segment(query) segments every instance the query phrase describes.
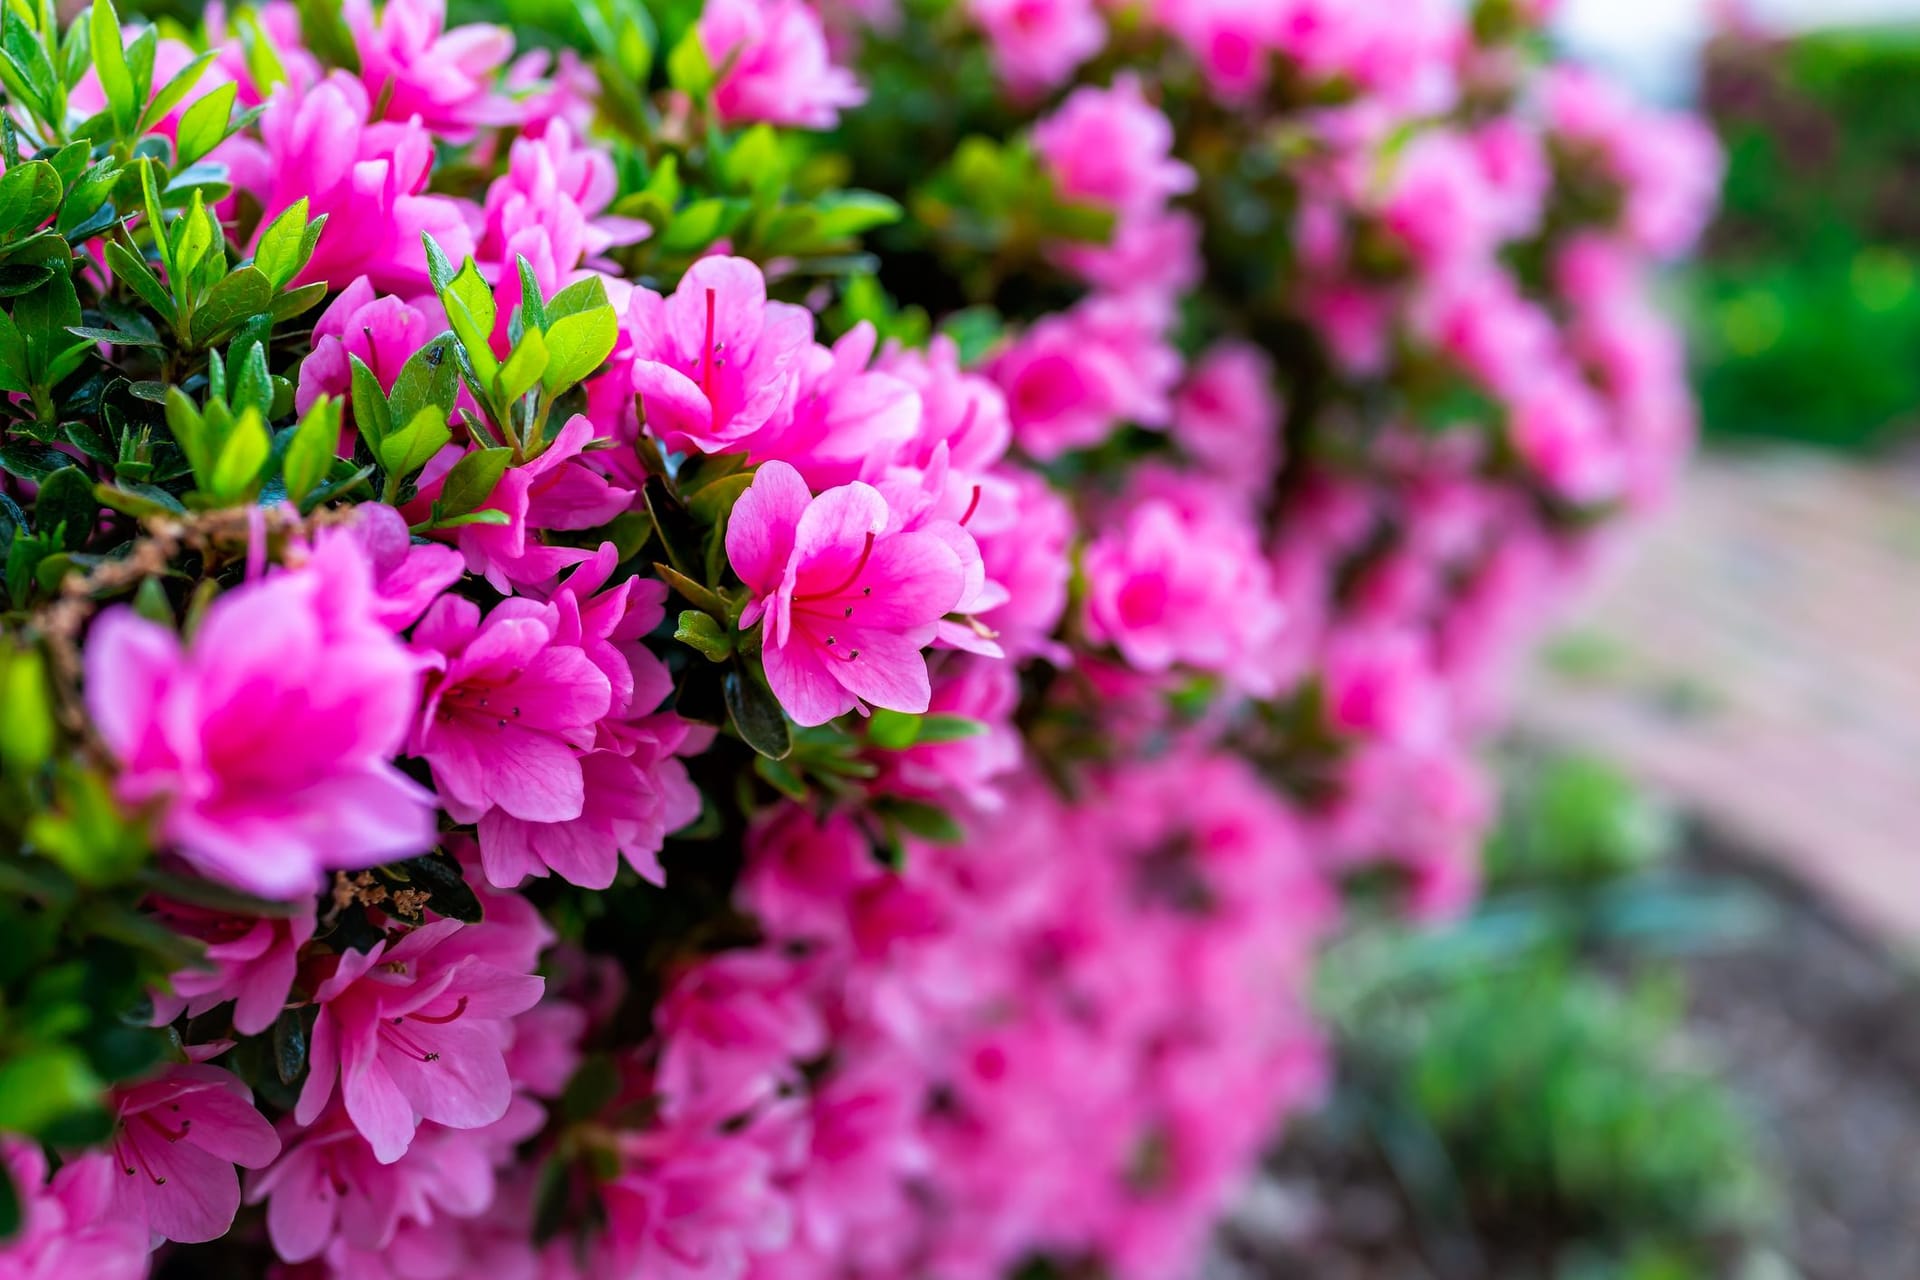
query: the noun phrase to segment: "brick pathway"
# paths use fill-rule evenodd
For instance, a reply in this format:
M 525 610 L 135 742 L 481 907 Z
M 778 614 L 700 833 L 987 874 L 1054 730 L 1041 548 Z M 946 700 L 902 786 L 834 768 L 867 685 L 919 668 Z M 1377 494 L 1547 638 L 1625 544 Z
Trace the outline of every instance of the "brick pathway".
M 1541 739 L 1595 750 L 1624 764 L 1735 840 L 1817 889 L 1853 921 L 1920 952 L 1920 465 L 1865 466 L 1791 451 L 1702 459 L 1677 503 L 1598 593 L 1585 617 L 1555 645 L 1521 697 L 1520 724 Z

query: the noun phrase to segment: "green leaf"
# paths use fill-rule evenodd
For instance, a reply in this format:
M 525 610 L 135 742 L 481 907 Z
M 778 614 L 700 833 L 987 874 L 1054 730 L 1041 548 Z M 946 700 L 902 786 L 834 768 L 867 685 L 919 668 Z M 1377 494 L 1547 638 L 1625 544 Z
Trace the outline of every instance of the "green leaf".
M 43 481 L 35 503 L 34 515 L 37 531 L 49 534 L 61 531 L 61 545 L 68 551 L 78 550 L 93 533 L 99 519 L 99 505 L 94 497 L 93 483 L 86 473 L 76 466 L 65 466 L 54 472 Z
M 268 311 L 273 301 L 274 286 L 266 275 L 256 267 L 248 266 L 234 271 L 216 284 L 192 317 L 192 338 L 195 345 L 205 348 L 216 343 L 245 321 Z M 212 251 L 221 252 L 216 245 Z
M 392 432 L 392 415 L 387 397 L 374 374 L 357 356 L 350 354 L 350 387 L 351 403 L 358 432 L 377 457 L 381 442 Z
M 274 219 L 260 235 L 254 256 L 254 265 L 262 272 L 274 290 L 282 289 L 304 268 L 311 253 L 311 247 L 306 244 L 308 221 L 308 199 L 302 197 Z
M 965 717 L 945 714 L 930 714 L 921 718 L 921 723 L 916 742 L 921 745 L 959 741 L 981 736 L 988 732 L 988 726 L 983 722 Z
M 177 311 L 171 294 L 139 254 L 116 241 L 109 241 L 105 250 L 106 259 L 114 276 L 131 288 L 170 325 L 176 323 Z
M 301 1079 L 308 1066 L 308 1031 L 302 1010 L 290 1008 L 282 1010 L 271 1028 L 271 1036 L 275 1073 L 281 1083 L 289 1086 Z
M 964 840 L 965 832 L 947 811 L 935 805 L 893 797 L 885 797 L 875 802 L 875 809 L 883 818 L 897 824 L 910 833 L 938 843 L 953 844 Z
M 502 404 L 511 405 L 540 382 L 549 364 L 550 356 L 545 340 L 538 330 L 530 330 L 523 334 L 496 376 L 496 389 Z
M 58 470 L 72 464 L 71 456 L 50 446 L 28 441 L 15 441 L 0 447 L 0 469 L 23 479 L 39 483 Z
M 578 384 L 600 368 L 612 351 L 618 336 L 618 319 L 610 305 L 557 318 L 546 331 L 545 342 L 549 358 L 541 378 L 542 384 L 550 395 L 557 395 Z
M 812 207 L 817 217 L 816 235 L 825 240 L 836 240 L 858 236 L 872 230 L 898 222 L 905 212 L 900 205 L 888 197 L 869 191 L 849 190 L 822 197 L 814 201 Z
M 423 406 L 404 426 L 396 428 L 377 446 L 375 453 L 388 476 L 390 490 L 394 489 L 396 480 L 410 475 L 424 466 L 453 437 L 445 411 L 434 405 Z
M 70 1046 L 57 1045 L 27 1050 L 0 1062 L 0 1133 L 36 1134 L 68 1114 L 97 1105 L 103 1087 L 78 1051 Z
M 699 100 L 712 90 L 716 81 L 716 72 L 701 40 L 697 26 L 690 26 L 668 55 L 666 66 L 670 85 L 675 89 Z
M 149 132 L 155 124 L 163 119 L 197 84 L 215 56 L 214 51 L 207 51 L 199 54 L 171 78 L 152 98 L 141 115 L 138 131 L 142 133 Z
M 110 0 L 94 0 L 91 12 L 90 33 L 94 64 L 113 121 L 120 137 L 130 136 L 134 131 L 139 110 L 133 77 L 127 61 L 119 19 Z
M 730 612 L 726 601 L 713 590 L 693 580 L 669 565 L 656 562 L 654 566 L 655 571 L 666 583 L 683 597 L 698 608 L 717 617 L 729 616 Z
M 447 312 L 448 320 L 459 342 L 461 354 L 468 367 L 484 385 L 490 386 L 499 365 L 490 344 L 497 316 L 496 305 L 491 291 L 470 257 L 459 271 L 439 293 Z
M 24 163 L 0 175 L 0 237 L 11 237 L 21 231 L 37 228 L 56 212 L 64 195 L 64 185 L 56 169 L 48 162 L 35 160 Z
M 179 386 L 169 386 L 166 396 L 165 414 L 168 427 L 197 477 L 205 484 L 211 472 L 212 459 L 211 452 L 212 445 L 203 413 Z
M 396 864 L 406 875 L 408 883 L 429 893 L 429 906 L 436 913 L 468 923 L 479 923 L 484 915 L 482 905 L 465 878 L 457 860 L 440 853 L 431 853 Z
M 446 475 L 437 509 L 446 516 L 459 516 L 478 510 L 490 497 L 511 459 L 513 450 L 503 447 L 472 450 L 461 457 Z
M 540 289 L 531 264 L 524 255 L 516 254 L 516 261 L 522 296 L 519 304 L 525 327 L 546 330 L 549 322 L 547 312 L 542 299 Z
M 214 463 L 209 489 L 215 498 L 225 501 L 251 496 L 271 450 L 271 438 L 260 413 L 250 408 L 239 414 Z
M 764 684 L 736 666 L 725 674 L 723 684 L 726 709 L 741 739 L 757 753 L 770 759 L 781 760 L 791 754 L 792 744 L 787 718 Z
M 218 86 L 188 107 L 182 115 L 176 137 L 176 164 L 181 167 L 188 167 L 209 153 L 226 138 L 238 87 L 233 81 Z
M 284 321 L 300 315 L 320 303 L 327 293 L 327 285 L 323 280 L 284 292 L 276 297 L 268 313 L 273 322 Z M 321 219 L 312 224 L 316 226 L 325 219 Z
M 392 421 L 397 424 L 410 424 L 427 409 L 437 410 L 443 421 L 451 418 L 457 394 L 457 364 L 450 356 L 453 344 L 452 336 L 443 334 L 417 351 L 408 359 L 395 379 L 388 396 Z
M 285 448 L 282 469 L 288 500 L 297 506 L 324 481 L 336 458 L 342 418 L 342 402 L 335 397 L 323 395 L 316 399 L 292 431 Z
M 694 517 L 704 523 L 717 527 L 727 520 L 733 507 L 740 497 L 751 485 L 754 476 L 750 473 L 738 473 L 723 477 L 696 490 L 687 499 L 687 507 Z
M 696 610 L 687 610 L 680 613 L 674 639 L 686 644 L 714 663 L 725 661 L 734 651 L 734 636 L 710 614 Z
M 22 649 L 9 652 L 0 651 L 0 759 L 12 768 L 26 774 L 38 770 L 49 759 L 56 739 L 51 687 L 47 678 L 44 657 L 38 649 Z
M 919 737 L 922 720 L 921 716 L 876 707 L 868 721 L 868 738 L 874 745 L 887 750 L 903 750 L 913 746 Z
M 27 393 L 31 386 L 31 377 L 26 346 L 19 329 L 10 315 L 0 310 L 0 391 Z

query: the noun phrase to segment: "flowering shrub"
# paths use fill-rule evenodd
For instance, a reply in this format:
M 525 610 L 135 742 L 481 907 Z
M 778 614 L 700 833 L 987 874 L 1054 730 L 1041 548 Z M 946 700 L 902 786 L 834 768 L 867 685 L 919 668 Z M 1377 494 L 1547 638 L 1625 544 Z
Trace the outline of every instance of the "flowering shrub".
M 1276 1120 L 1313 1097 L 1324 1068 L 1302 990 L 1343 885 L 1363 873 L 1425 915 L 1465 902 L 1488 802 L 1474 746 L 1498 710 L 1498 676 L 1623 514 L 1657 499 L 1692 428 L 1675 342 L 1644 293 L 1650 263 L 1682 249 L 1702 219 L 1716 159 L 1692 123 L 1645 113 L 1580 73 L 1535 62 L 1537 3 L 1003 0 L 595 0 L 516 12 L 517 33 L 416 1 L 235 5 L 191 33 L 125 24 L 100 0 L 64 31 L 50 3 L 8 7 L 0 34 L 0 331 L 5 629 L 0 645 L 0 1155 L 0 1276 L 137 1275 L 172 1251 L 193 1274 L 635 1276 L 673 1280 L 1181 1273 Z

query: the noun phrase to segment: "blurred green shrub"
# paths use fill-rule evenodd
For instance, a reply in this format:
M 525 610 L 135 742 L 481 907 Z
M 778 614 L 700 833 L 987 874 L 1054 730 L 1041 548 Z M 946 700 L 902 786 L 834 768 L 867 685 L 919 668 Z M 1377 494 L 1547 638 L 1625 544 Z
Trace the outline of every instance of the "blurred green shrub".
M 1706 428 L 1716 435 L 1774 437 L 1849 449 L 1882 446 L 1920 426 L 1920 204 L 1911 195 L 1920 167 L 1920 29 L 1880 28 L 1812 33 L 1781 41 L 1729 34 L 1711 44 L 1704 66 L 1703 104 L 1726 146 L 1728 165 L 1722 212 L 1693 273 L 1694 357 Z
M 1522 1253 L 1564 1280 L 1703 1280 L 1725 1274 L 1765 1237 L 1779 1193 L 1740 1105 L 1684 1035 L 1685 988 L 1663 958 L 1766 927 L 1754 899 L 1678 875 L 1667 863 L 1677 844 L 1675 824 L 1662 808 L 1612 768 L 1591 758 L 1511 761 L 1505 815 L 1488 849 L 1489 893 L 1473 915 L 1444 930 L 1414 933 L 1383 922 L 1358 928 L 1329 957 L 1324 999 L 1341 1039 L 1343 1078 L 1337 1106 L 1382 1156 L 1427 1240 L 1468 1237 L 1484 1263 Z

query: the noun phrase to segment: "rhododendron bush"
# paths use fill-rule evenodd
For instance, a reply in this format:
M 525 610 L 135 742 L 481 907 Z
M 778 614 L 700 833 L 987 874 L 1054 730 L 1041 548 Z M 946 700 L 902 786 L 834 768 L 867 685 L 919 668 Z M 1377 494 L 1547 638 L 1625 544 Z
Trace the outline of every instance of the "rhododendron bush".
M 5 630 L 0 639 L 0 1276 L 632 1276 L 674 1280 L 1182 1275 L 1282 1117 L 1312 1101 L 1326 1071 L 1305 988 L 1345 890 L 1437 915 L 1468 900 L 1490 791 L 1477 758 L 1516 654 L 1629 514 L 1659 500 L 1693 425 L 1675 339 L 1649 305 L 1648 278 L 1704 218 L 1718 160 L 1700 131 L 1542 56 L 1542 3 L 1381 0 L 589 0 L 450 14 L 435 0 L 230 4 L 185 27 L 15 0 L 0 26 L 0 391 Z

